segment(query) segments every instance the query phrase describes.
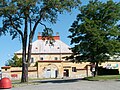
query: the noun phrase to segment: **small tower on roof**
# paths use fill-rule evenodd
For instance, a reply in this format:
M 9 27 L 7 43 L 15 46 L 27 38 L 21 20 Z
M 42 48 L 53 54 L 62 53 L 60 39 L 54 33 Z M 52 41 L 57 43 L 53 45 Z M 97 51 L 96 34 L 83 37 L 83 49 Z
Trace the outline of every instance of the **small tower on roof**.
M 56 32 L 56 36 L 53 36 L 53 39 L 56 40 L 60 40 L 59 32 Z M 38 40 L 42 40 L 42 36 L 40 32 L 38 32 Z

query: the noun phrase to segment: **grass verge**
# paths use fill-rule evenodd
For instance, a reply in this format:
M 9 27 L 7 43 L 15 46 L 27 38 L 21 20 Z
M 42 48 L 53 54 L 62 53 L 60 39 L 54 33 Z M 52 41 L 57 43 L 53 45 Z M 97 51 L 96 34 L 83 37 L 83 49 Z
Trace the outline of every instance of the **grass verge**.
M 120 80 L 120 75 L 100 75 L 102 76 L 89 77 L 85 77 L 84 80 L 94 81 L 105 80 Z

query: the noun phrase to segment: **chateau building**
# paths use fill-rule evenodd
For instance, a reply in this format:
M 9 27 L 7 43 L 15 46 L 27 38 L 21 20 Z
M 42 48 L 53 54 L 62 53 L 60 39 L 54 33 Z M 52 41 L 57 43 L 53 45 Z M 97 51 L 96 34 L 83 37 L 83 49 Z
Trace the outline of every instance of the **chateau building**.
M 72 53 L 70 49 L 69 49 L 70 47 L 60 40 L 60 36 L 56 35 L 58 36 L 53 36 L 54 41 L 53 39 L 52 43 L 50 43 L 50 41 L 45 39 L 44 41 L 42 38 L 42 36 L 38 35 L 38 40 L 36 40 L 36 41 L 32 43 L 32 47 L 31 62 L 30 60 L 31 66 L 34 66 L 37 61 L 65 61 L 65 58 L 63 57 L 70 56 Z M 19 57 L 23 56 L 22 55 L 22 50 L 20 50 L 14 53 Z

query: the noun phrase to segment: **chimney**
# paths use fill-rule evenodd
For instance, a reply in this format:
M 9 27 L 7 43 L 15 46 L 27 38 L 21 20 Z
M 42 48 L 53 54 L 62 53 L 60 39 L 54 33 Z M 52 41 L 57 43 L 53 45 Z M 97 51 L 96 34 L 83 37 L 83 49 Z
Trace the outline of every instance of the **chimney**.
M 56 36 L 53 36 L 54 40 L 60 40 L 59 32 L 56 32 Z
M 42 37 L 40 32 L 38 32 L 38 40 L 42 40 Z

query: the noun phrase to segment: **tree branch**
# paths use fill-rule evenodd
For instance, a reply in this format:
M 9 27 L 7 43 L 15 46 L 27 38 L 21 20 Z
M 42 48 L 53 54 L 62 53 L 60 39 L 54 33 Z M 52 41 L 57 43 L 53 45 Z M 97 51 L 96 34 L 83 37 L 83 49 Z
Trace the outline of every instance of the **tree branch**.
M 46 25 L 41 22 L 39 23 L 46 28 L 47 28 Z
M 38 24 L 39 24 L 43 17 L 45 13 L 45 10 L 50 9 L 48 8 L 52 8 L 50 7 L 46 6 L 44 7 L 39 11 L 40 13 L 40 17 L 35 24 L 33 28 L 33 31 L 31 32 L 33 37 L 34 34 L 36 29 Z
M 22 31 L 17 28 L 14 24 L 12 20 L 12 16 L 8 15 L 10 16 L 8 17 L 10 20 L 11 25 L 21 36 L 23 40 L 23 35 Z

